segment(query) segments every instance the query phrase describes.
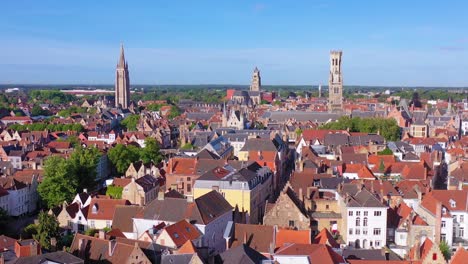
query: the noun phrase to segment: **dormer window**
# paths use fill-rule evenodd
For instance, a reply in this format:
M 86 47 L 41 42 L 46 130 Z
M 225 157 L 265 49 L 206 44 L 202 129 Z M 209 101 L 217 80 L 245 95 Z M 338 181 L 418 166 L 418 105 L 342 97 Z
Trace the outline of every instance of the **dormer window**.
M 453 208 L 457 207 L 456 206 L 456 202 L 452 199 L 450 199 L 449 202 L 450 202 L 450 206 Z
M 98 205 L 96 204 L 94 204 L 92 208 L 92 212 L 93 214 L 97 214 L 98 210 Z
M 444 207 L 442 207 L 442 213 L 443 215 L 447 214 L 447 209 Z

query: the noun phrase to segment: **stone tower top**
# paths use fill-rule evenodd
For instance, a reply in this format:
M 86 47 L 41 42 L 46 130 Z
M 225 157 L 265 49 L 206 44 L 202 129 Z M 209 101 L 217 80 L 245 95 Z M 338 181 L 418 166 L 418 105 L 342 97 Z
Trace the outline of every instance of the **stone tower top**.
M 330 53 L 330 62 L 329 85 L 329 106 L 328 104 L 329 111 L 333 112 L 342 111 L 342 106 L 343 100 L 342 95 L 343 91 L 342 68 L 341 69 L 342 61 L 342 56 L 343 52 L 341 50 L 337 51 L 333 49 Z
M 251 91 L 260 91 L 261 89 L 261 79 L 260 72 L 256 66 L 253 72 L 252 79 L 252 80 L 250 88 Z

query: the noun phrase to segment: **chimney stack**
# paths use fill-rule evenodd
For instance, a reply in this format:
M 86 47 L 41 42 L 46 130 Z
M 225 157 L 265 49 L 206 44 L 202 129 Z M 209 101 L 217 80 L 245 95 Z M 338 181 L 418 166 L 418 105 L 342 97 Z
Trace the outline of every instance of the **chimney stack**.
M 158 195 L 157 199 L 160 200 L 164 200 L 164 195 L 165 195 L 163 191 L 159 191 L 158 194 Z
M 105 239 L 105 231 L 101 230 L 99 230 L 99 239 Z
M 116 241 L 114 240 L 109 240 L 108 247 L 108 255 L 111 256 L 112 256 L 116 245 Z

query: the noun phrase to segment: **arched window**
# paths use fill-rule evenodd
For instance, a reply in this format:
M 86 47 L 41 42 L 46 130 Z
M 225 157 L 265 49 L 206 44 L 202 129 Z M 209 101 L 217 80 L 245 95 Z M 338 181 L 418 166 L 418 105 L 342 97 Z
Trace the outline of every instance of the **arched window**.
M 356 219 L 356 226 L 360 226 L 360 219 L 358 216 Z
M 366 216 L 363 220 L 363 226 L 367 226 L 368 224 L 368 219 Z

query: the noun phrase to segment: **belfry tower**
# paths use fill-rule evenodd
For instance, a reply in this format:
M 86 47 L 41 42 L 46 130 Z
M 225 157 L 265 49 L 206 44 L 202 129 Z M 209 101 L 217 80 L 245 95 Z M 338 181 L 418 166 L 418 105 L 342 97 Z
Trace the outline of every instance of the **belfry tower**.
M 339 112 L 343 110 L 343 90 L 342 71 L 341 67 L 342 57 L 342 51 L 330 51 L 330 64 L 329 87 L 329 95 L 328 110 L 331 112 Z
M 120 53 L 120 57 L 116 69 L 115 92 L 115 106 L 123 109 L 127 109 L 129 105 L 130 99 L 130 82 L 129 77 L 128 64 L 126 60 L 125 61 L 124 50 L 123 45 L 121 45 Z
M 261 89 L 261 79 L 260 72 L 256 66 L 253 72 L 252 79 L 252 80 L 250 88 L 250 91 L 260 91 Z

